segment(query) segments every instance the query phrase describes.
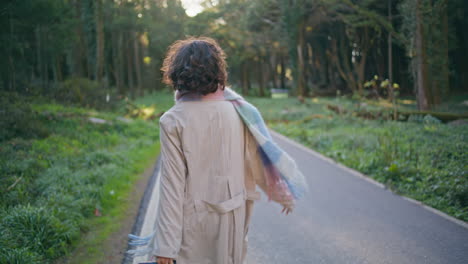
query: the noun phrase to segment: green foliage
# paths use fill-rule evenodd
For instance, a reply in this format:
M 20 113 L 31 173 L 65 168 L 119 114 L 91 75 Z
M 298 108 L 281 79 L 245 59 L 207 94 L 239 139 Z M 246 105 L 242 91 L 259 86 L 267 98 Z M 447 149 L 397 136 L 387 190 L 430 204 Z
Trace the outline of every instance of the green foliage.
M 5 236 L 4 239 L 10 242 L 6 245 L 2 245 L 3 249 L 26 248 L 30 251 L 42 256 L 46 259 L 53 259 L 65 253 L 72 239 L 77 236 L 78 229 L 61 221 L 49 212 L 47 208 L 41 207 L 33 207 L 29 205 L 23 206 L 15 206 L 4 212 L 4 216 L 1 221 L 2 236 Z
M 49 92 L 49 96 L 64 104 L 71 104 L 84 107 L 90 107 L 98 109 L 114 109 L 119 105 L 119 101 L 115 89 L 107 89 L 101 84 L 96 81 L 90 80 L 86 78 L 70 78 L 59 84 L 54 86 Z
M 38 119 L 35 111 L 31 107 L 32 98 L 22 97 L 15 93 L 0 92 L 0 129 L 0 142 L 16 137 L 19 138 L 42 138 L 47 136 L 49 132 L 45 126 Z
M 204 11 L 194 17 L 187 17 L 181 1 L 109 1 L 81 0 L 65 1 L 43 0 L 24 0 L 20 1 L 3 1 L 0 5 L 0 24 L 4 30 L 0 34 L 0 55 L 5 61 L 0 67 L 0 89 L 25 93 L 35 90 L 52 96 L 63 102 L 108 109 L 115 102 L 115 93 L 122 97 L 143 95 L 143 91 L 162 90 L 160 68 L 168 46 L 176 40 L 191 36 L 207 36 L 215 38 L 227 53 L 230 81 L 234 86 L 241 87 L 244 93 L 265 95 L 265 90 L 272 87 L 288 88 L 294 93 L 300 92 L 302 97 L 312 94 L 332 94 L 338 91 L 363 93 L 363 83 L 372 77 L 372 73 L 387 74 L 388 38 L 391 34 L 393 66 L 392 79 L 400 83 L 402 93 L 414 94 L 411 73 L 415 73 L 415 33 L 415 0 L 384 1 L 376 0 L 306 0 L 203 1 Z M 466 69 L 466 25 L 463 14 L 468 6 L 461 0 L 421 0 L 426 34 L 426 47 L 431 89 L 436 97 L 440 94 L 446 95 L 448 88 L 463 88 Z M 110 94 L 110 103 L 106 102 L 106 94 Z M 388 16 L 389 10 L 393 14 L 391 20 Z
M 0 263 L 17 264 L 21 264 L 25 263 L 32 264 L 39 264 L 44 263 L 39 256 L 35 253 L 30 251 L 26 248 L 0 248 Z M 5 244 L 7 243 L 2 243 Z
M 377 120 L 367 120 L 356 117 L 351 114 L 339 116 L 324 107 L 331 102 L 342 107 L 351 112 L 355 104 L 343 98 L 335 99 L 320 98 L 308 100 L 302 105 L 290 99 L 278 99 L 272 104 L 271 100 L 250 98 L 253 103 L 261 110 L 263 115 L 269 122 L 271 128 L 308 146 L 350 167 L 358 170 L 385 184 L 396 192 L 407 195 L 463 220 L 468 220 L 468 181 L 466 165 L 468 161 L 466 150 L 468 146 L 468 128 L 467 124 L 455 126 L 443 124 L 437 119 L 431 116 L 412 117 L 408 122 L 400 122 Z M 309 116 L 315 118 L 305 118 Z
M 153 157 L 154 146 L 158 144 L 158 127 L 156 122 L 131 119 L 127 122 L 119 120 L 116 114 L 97 111 L 90 109 L 68 107 L 61 105 L 37 103 L 19 104 L 12 105 L 25 107 L 24 118 L 35 125 L 24 130 L 41 127 L 48 133 L 40 137 L 34 133 L 30 134 L 11 131 L 16 126 L 7 126 L 4 133 L 11 136 L 4 138 L 0 145 L 0 193 L 0 263 L 48 263 L 69 252 L 80 238 L 82 233 L 90 230 L 89 220 L 94 218 L 96 209 L 100 211 L 104 217 L 117 207 L 125 205 L 125 196 L 135 179 L 134 175 L 142 169 L 140 163 Z M 108 121 L 104 124 L 97 124 L 89 121 L 89 117 L 101 118 Z M 27 98 L 20 98 L 24 103 Z
M 400 31 L 407 36 L 408 40 L 403 43 L 407 53 L 407 56 L 413 60 L 409 65 L 409 71 L 412 75 L 412 79 L 416 80 L 418 73 L 418 61 L 424 54 L 425 64 L 427 64 L 427 77 L 430 84 L 429 93 L 427 96 L 431 105 L 438 104 L 441 97 L 446 98 L 449 93 L 449 82 L 450 72 L 454 70 L 454 65 L 449 61 L 454 59 L 448 55 L 456 48 L 457 37 L 455 31 L 450 28 L 454 24 L 453 20 L 459 18 L 461 14 L 456 11 L 462 9 L 462 1 L 430 0 L 405 0 L 400 2 L 398 10 L 401 14 L 402 20 Z M 423 51 L 416 46 L 417 38 L 422 39 Z M 417 24 L 419 18 L 422 28 L 418 35 Z
M 174 105 L 174 94 L 172 88 L 171 90 L 167 89 L 167 90 L 150 93 L 146 95 L 143 97 L 138 98 L 135 102 L 139 108 L 153 108 L 155 113 L 159 113 L 163 112 L 167 110 L 173 105 Z

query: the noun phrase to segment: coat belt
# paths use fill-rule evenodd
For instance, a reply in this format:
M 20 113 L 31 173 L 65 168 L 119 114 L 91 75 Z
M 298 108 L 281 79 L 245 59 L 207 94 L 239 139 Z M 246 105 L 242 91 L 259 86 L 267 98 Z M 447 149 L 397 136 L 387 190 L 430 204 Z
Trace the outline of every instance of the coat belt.
M 254 200 L 257 198 L 259 198 L 255 192 L 246 192 L 245 190 L 235 195 L 231 198 L 227 200 L 220 202 L 215 203 L 202 200 L 195 200 L 195 206 L 198 213 L 204 212 L 216 212 L 220 214 L 224 214 L 233 211 L 235 232 L 233 240 L 234 246 L 234 255 L 233 264 L 240 264 L 242 260 L 243 249 L 244 231 L 244 219 L 241 219 L 240 216 L 245 217 L 245 213 L 243 214 L 239 211 L 234 211 L 236 209 L 244 205 L 246 200 Z
M 217 212 L 221 214 L 224 214 L 228 212 L 238 208 L 242 206 L 242 205 L 245 201 L 246 197 L 244 192 L 240 192 L 240 193 L 227 200 L 220 202 L 216 203 L 210 202 L 203 200 L 195 200 L 195 205 L 198 209 L 202 209 L 203 206 L 206 210 L 213 212 Z

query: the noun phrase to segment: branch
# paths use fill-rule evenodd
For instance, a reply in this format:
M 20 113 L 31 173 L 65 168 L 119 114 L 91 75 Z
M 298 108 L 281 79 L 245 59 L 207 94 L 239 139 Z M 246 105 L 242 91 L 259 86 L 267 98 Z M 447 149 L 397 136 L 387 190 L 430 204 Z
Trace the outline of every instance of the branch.
M 391 34 L 397 40 L 406 45 L 408 44 L 408 40 L 406 39 L 394 29 L 393 25 L 387 21 L 387 20 L 377 13 L 376 12 L 365 9 L 362 8 L 356 5 L 349 0 L 342 0 L 346 4 L 354 10 L 359 14 L 372 20 L 378 24 Z
M 8 191 L 15 187 L 15 185 L 24 177 L 20 176 L 22 177 L 17 178 L 15 182 L 6 189 L 6 191 Z

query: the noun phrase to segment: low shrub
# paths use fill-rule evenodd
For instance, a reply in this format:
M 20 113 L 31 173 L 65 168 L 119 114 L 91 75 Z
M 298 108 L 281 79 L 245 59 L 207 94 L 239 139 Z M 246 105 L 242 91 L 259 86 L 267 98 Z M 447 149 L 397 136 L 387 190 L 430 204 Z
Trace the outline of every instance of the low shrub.
M 34 98 L 22 97 L 15 93 L 5 92 L 0 92 L 0 142 L 14 138 L 43 138 L 48 136 L 49 132 L 42 122 L 37 113 L 31 107 L 31 102 Z
M 121 103 L 117 96 L 116 90 L 112 88 L 106 88 L 100 83 L 96 81 L 85 78 L 70 78 L 56 85 L 47 90 L 48 96 L 57 100 L 57 102 L 98 109 L 115 109 Z

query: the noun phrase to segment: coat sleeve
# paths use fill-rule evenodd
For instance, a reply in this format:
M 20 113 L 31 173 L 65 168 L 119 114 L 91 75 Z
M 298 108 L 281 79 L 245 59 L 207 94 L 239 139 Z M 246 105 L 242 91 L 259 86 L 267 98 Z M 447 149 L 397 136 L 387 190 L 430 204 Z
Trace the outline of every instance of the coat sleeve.
M 158 212 L 155 225 L 155 237 L 153 255 L 171 258 L 176 258 L 179 252 L 182 238 L 183 216 L 183 203 L 185 195 L 186 167 L 186 161 L 182 150 L 180 136 L 177 128 L 175 119 L 167 115 L 163 115 L 159 121 L 160 127 L 161 158 L 160 191 Z
M 257 185 L 266 195 L 268 192 L 268 188 L 265 180 L 264 173 L 264 167 L 261 159 L 261 155 L 256 141 L 251 132 L 245 127 L 246 133 L 245 131 L 246 137 L 245 136 L 246 146 L 246 187 L 248 194 L 250 189 L 252 189 L 252 181 L 254 186 Z M 294 200 L 282 200 L 272 199 L 277 203 L 290 209 L 293 210 L 295 204 Z

